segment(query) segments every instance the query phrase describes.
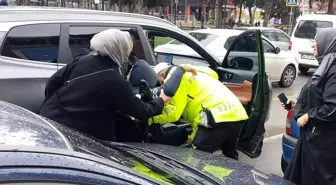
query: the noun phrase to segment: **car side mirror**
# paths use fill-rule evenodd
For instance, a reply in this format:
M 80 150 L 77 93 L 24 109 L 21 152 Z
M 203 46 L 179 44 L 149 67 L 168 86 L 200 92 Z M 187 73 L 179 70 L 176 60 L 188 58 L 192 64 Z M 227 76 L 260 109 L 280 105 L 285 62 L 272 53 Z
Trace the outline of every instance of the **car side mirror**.
M 275 48 L 275 52 L 276 54 L 280 53 L 281 49 L 278 47 Z

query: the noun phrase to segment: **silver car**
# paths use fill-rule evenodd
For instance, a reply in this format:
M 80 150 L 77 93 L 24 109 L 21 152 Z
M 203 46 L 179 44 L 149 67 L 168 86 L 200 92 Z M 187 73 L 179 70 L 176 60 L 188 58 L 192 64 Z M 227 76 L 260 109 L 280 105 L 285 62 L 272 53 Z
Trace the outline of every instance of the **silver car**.
M 10 7 L 8 8 L 0 8 L 0 41 L 1 45 L 0 52 L 0 81 L 2 100 L 6 100 L 17 105 L 16 99 L 27 97 L 34 98 L 34 101 L 19 101 L 21 106 L 37 113 L 44 96 L 44 88 L 46 83 L 51 75 L 78 56 L 88 54 L 90 50 L 90 40 L 95 34 L 107 29 L 113 28 L 129 32 L 132 36 L 134 45 L 133 51 L 139 59 L 143 59 L 151 65 L 155 65 L 160 62 L 169 62 L 177 65 L 181 63 L 208 66 L 217 72 L 220 81 L 234 93 L 245 106 L 249 116 L 240 135 L 239 149 L 251 157 L 257 157 L 261 154 L 263 138 L 265 130 L 264 125 L 269 116 L 270 105 L 272 96 L 272 88 L 265 70 L 265 62 L 261 48 L 252 52 L 253 56 L 247 57 L 232 54 L 239 40 L 243 40 L 247 36 L 251 37 L 259 48 L 262 44 L 260 30 L 248 30 L 237 35 L 238 41 L 233 41 L 227 51 L 224 58 L 221 62 L 196 39 L 170 22 L 153 16 L 116 12 L 100 11 L 77 9 L 67 9 L 39 7 Z M 164 43 L 174 39 L 189 46 L 198 56 L 190 56 L 183 54 L 174 54 L 169 51 L 162 52 L 158 56 L 154 51 L 154 46 Z M 240 65 L 231 65 L 235 63 Z

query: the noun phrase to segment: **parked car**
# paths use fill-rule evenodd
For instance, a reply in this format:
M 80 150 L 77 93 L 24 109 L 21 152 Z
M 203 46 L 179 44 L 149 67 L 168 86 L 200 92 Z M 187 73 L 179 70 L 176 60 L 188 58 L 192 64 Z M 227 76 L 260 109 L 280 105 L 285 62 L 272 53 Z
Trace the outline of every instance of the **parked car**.
M 308 72 L 310 68 L 316 68 L 319 66 L 317 60 L 315 59 L 313 50 L 312 46 L 312 42 L 316 34 L 317 28 L 336 27 L 336 16 L 334 15 L 312 14 L 314 15 L 306 15 L 300 16 L 293 30 L 290 43 L 288 49 L 296 58 L 299 64 L 299 68 L 300 72 L 304 73 Z
M 296 146 L 297 141 L 300 135 L 300 128 L 297 124 L 294 115 L 293 116 L 294 109 L 292 109 L 288 111 L 286 121 L 286 129 L 282 139 L 282 146 L 283 154 L 281 160 L 281 168 L 284 173 L 288 165 L 291 161 L 292 156 L 294 152 L 294 150 Z
M 245 107 L 249 117 L 241 132 L 238 146 L 241 151 L 251 157 L 258 157 L 261 152 L 265 130 L 264 124 L 268 120 L 272 93 L 272 87 L 265 71 L 265 64 L 262 50 L 255 50 L 252 55 L 248 57 L 232 50 L 237 47 L 239 41 L 247 37 L 255 41 L 261 48 L 261 39 L 259 30 L 250 30 L 239 34 L 227 51 L 222 63 L 199 42 L 193 37 L 166 20 L 150 16 L 116 12 L 72 9 L 29 7 L 12 7 L 5 9 L 0 9 L 0 33 L 2 33 L 2 47 L 0 53 L 0 82 L 1 90 L 6 90 L 6 93 L 0 93 L 0 99 L 26 108 L 36 113 L 39 109 L 44 98 L 44 88 L 49 77 L 58 69 L 62 67 L 78 55 L 87 54 L 90 50 L 90 40 L 94 34 L 109 28 L 121 29 L 130 33 L 134 40 L 134 50 L 138 57 L 146 60 L 150 65 L 154 65 L 166 58 L 173 64 L 182 64 L 180 63 L 208 66 L 217 72 L 221 82 L 229 88 L 240 100 Z M 171 37 L 187 45 L 200 55 L 197 57 L 180 54 L 165 53 L 155 54 L 153 48 L 158 39 L 163 37 Z
M 222 184 L 230 185 L 241 184 L 281 184 L 288 185 L 292 183 L 274 175 L 263 173 L 251 166 L 222 156 L 191 149 L 143 143 L 132 143 L 126 144 L 101 141 L 83 134 L 35 114 L 25 109 L 15 105 L 0 101 L 0 166 L 1 170 L 0 183 L 13 184 L 57 184 L 61 185 L 78 184 L 107 184 L 112 185 L 123 184 L 128 185 L 133 184 L 146 185 L 163 184 L 167 185 L 178 184 L 184 185 L 203 184 L 211 185 Z
M 290 41 L 290 37 L 283 31 L 279 29 L 274 28 L 262 27 L 238 27 L 234 29 L 242 30 L 255 29 L 259 29 L 261 30 L 261 34 L 271 41 L 271 43 L 280 48 L 281 50 L 286 51 L 288 50 L 288 48 Z
M 292 56 L 287 52 L 282 50 L 274 45 L 266 37 L 262 37 L 262 41 L 264 49 L 264 54 L 266 67 L 266 71 L 270 74 L 270 78 L 272 82 L 278 82 L 280 86 L 285 87 L 290 87 L 296 78 L 298 69 L 298 64 Z M 188 33 L 199 41 L 208 49 L 222 62 L 230 45 L 233 41 L 239 34 L 243 33 L 243 30 L 221 29 L 204 29 L 200 30 L 191 31 Z M 200 56 L 188 46 L 178 41 L 173 40 L 165 44 L 155 47 L 154 51 L 158 54 L 163 53 L 172 53 L 176 54 L 194 56 Z M 234 51 L 245 57 L 253 56 L 256 51 L 256 43 L 254 38 L 247 37 L 239 41 L 239 42 L 234 49 Z M 258 65 L 255 62 L 254 65 Z

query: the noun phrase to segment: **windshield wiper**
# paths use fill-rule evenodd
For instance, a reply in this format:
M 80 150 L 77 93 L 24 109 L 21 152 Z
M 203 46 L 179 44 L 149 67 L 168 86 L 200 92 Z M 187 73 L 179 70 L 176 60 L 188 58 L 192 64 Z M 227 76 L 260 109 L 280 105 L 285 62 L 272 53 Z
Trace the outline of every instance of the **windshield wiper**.
M 206 185 L 221 184 L 217 181 L 210 178 L 206 180 L 201 177 L 197 175 L 196 175 L 185 168 L 183 166 L 172 160 L 164 160 L 147 151 L 139 149 L 138 148 L 123 144 L 107 142 L 103 142 L 109 146 L 107 147 L 113 148 L 113 149 L 126 154 L 134 157 L 149 166 L 156 169 L 157 170 L 168 174 L 172 176 L 182 182 L 189 185 L 189 184 L 196 185 Z

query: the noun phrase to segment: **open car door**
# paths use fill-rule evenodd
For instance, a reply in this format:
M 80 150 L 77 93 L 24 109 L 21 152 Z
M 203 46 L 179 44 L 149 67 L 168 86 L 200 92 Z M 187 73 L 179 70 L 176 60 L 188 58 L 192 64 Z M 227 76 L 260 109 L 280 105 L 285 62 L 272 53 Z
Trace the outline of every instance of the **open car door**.
M 241 132 L 238 145 L 238 149 L 250 157 L 253 158 L 260 156 L 264 137 L 265 129 L 264 125 L 268 118 L 272 94 L 272 87 L 265 70 L 264 52 L 262 42 L 260 30 L 249 30 L 240 34 L 240 35 L 229 38 L 231 43 L 224 59 L 221 67 L 217 68 L 217 71 L 221 82 L 225 85 L 238 97 L 245 108 L 249 118 L 244 125 Z

